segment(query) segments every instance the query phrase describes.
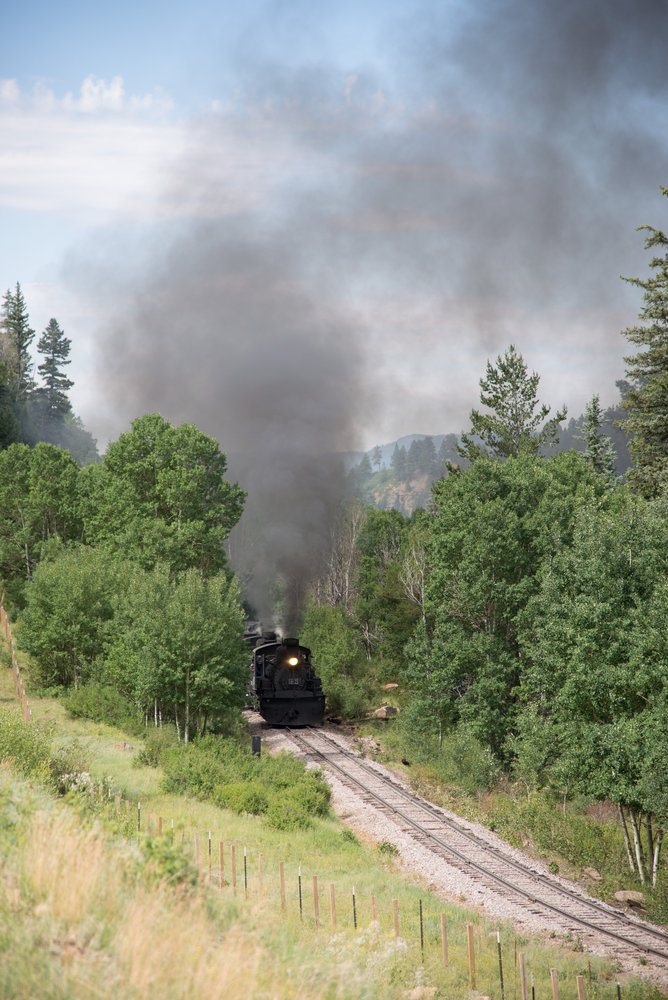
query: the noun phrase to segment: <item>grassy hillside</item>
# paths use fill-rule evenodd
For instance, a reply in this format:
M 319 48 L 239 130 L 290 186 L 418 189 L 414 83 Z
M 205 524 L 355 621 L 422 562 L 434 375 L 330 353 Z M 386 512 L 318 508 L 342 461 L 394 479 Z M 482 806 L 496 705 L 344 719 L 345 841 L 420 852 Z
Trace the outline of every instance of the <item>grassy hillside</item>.
M 104 725 L 67 719 L 58 701 L 34 698 L 35 733 L 49 731 L 50 753 L 65 754 L 91 775 L 89 785 L 64 797 L 55 795 L 47 778 L 26 780 L 7 758 L 0 769 L 1 817 L 0 994 L 4 998 L 151 998 L 220 997 L 331 998 L 400 997 L 417 988 L 415 996 L 457 998 L 470 992 L 465 924 L 474 923 L 478 990 L 498 996 L 497 928 L 501 935 L 507 989 L 518 987 L 517 954 L 523 953 L 536 982 L 537 995 L 548 995 L 550 966 L 558 969 L 564 990 L 574 991 L 576 973 L 591 977 L 590 996 L 615 997 L 617 969 L 582 954 L 576 941 L 553 941 L 551 945 L 517 936 L 514 930 L 438 900 L 421 881 L 403 876 L 387 843 L 362 843 L 332 815 L 315 820 L 310 828 L 281 834 L 260 818 L 238 815 L 194 799 L 163 793 L 159 769 L 136 765 L 136 739 Z M 14 713 L 10 670 L 2 669 L 0 677 L 3 723 Z M 623 997 L 651 997 L 660 995 L 645 983 L 624 981 Z M 440 913 L 447 914 L 449 967 L 442 967 Z M 401 937 L 394 939 L 391 902 L 397 899 Z M 421 955 L 418 918 L 419 900 L 423 903 L 425 950 Z M 335 886 L 337 927 L 331 926 L 329 885 Z M 313 875 L 318 879 L 319 928 L 314 914 Z M 285 873 L 285 911 L 281 907 L 279 862 Z M 232 886 L 231 847 L 236 853 L 236 889 Z M 117 812 L 116 795 L 131 802 L 128 818 L 123 802 Z M 221 886 L 218 846 L 222 841 L 224 868 Z M 142 831 L 137 831 L 137 801 L 141 802 Z M 371 923 L 372 896 L 376 901 L 378 921 Z M 163 837 L 156 837 L 158 816 L 163 818 Z M 357 929 L 353 927 L 353 886 Z M 214 847 L 209 863 L 208 834 Z M 146 832 L 151 812 L 152 836 Z

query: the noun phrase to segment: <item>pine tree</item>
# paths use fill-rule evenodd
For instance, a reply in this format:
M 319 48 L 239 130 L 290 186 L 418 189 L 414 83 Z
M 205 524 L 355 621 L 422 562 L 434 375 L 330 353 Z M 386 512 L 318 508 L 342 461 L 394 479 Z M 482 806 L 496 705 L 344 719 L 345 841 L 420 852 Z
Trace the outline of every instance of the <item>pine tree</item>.
M 615 479 L 616 456 L 610 438 L 603 434 L 601 430 L 603 423 L 603 412 L 600 405 L 599 395 L 595 394 L 586 406 L 581 435 L 577 435 L 586 445 L 584 456 L 595 472 L 612 484 Z
M 486 377 L 480 380 L 482 404 L 490 409 L 492 413 L 484 414 L 474 409 L 470 413 L 472 428 L 468 434 L 463 434 L 457 451 L 471 461 L 487 456 L 503 459 L 523 453 L 537 454 L 542 446 L 557 443 L 559 424 L 566 418 L 566 407 L 560 410 L 538 430 L 550 411 L 550 407 L 544 404 L 535 412 L 538 402 L 536 394 L 540 378 L 536 371 L 530 375 L 522 356 L 511 343 L 505 354 L 497 357 L 496 367 L 487 361 Z
M 29 325 L 29 316 L 20 286 L 17 281 L 15 293 L 8 289 L 4 297 L 0 323 L 2 360 L 7 364 L 10 385 L 16 402 L 24 402 L 28 397 L 34 385 L 32 377 L 33 363 L 28 350 L 36 333 Z
M 620 425 L 629 437 L 629 448 L 634 464 L 627 476 L 629 483 L 648 499 L 664 494 L 668 486 L 668 236 L 662 231 L 649 226 L 640 226 L 639 230 L 646 230 L 645 249 L 662 248 L 663 256 L 654 255 L 649 264 L 654 273 L 645 280 L 636 278 L 624 280 L 643 289 L 643 307 L 638 316 L 643 324 L 623 330 L 623 334 L 630 343 L 641 346 L 639 352 L 625 358 L 630 385 L 622 406 L 628 416 Z M 668 198 L 668 188 L 661 188 L 662 194 Z
M 407 455 L 405 447 L 399 446 L 396 442 L 391 461 L 391 467 L 398 481 L 404 481 L 407 474 Z
M 38 350 L 44 357 L 44 362 L 37 367 L 43 381 L 43 387 L 38 391 L 44 405 L 46 419 L 50 421 L 62 420 L 72 409 L 66 393 L 74 384 L 61 370 L 70 363 L 69 354 L 72 341 L 65 336 L 55 318 L 51 318 L 38 343 Z

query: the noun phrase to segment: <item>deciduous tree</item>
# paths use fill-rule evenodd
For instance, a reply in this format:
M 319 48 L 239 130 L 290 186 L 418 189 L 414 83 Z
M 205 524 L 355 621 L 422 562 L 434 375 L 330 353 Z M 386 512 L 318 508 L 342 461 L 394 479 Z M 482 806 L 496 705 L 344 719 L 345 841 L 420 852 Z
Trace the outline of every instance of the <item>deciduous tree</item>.
M 586 504 L 578 513 L 572 545 L 561 545 L 543 571 L 540 589 L 523 612 L 521 635 L 528 662 L 521 682 L 524 695 L 559 736 L 558 766 L 563 778 L 585 794 L 617 803 L 632 827 L 634 843 L 630 858 L 644 881 L 655 869 L 656 836 L 668 823 L 668 783 L 664 766 L 657 763 L 668 756 L 668 735 L 665 724 L 668 701 L 668 643 L 665 626 L 668 609 L 668 589 L 665 582 L 668 565 L 668 527 L 663 513 L 627 490 L 609 492 L 604 503 Z M 644 852 L 639 831 L 644 822 L 650 848 Z
M 206 574 L 214 574 L 226 565 L 224 541 L 241 515 L 245 492 L 225 480 L 227 462 L 216 441 L 191 425 L 173 426 L 157 414 L 149 414 L 133 422 L 132 429 L 108 447 L 102 466 L 82 470 L 82 501 L 86 540 L 126 554 L 148 568 L 163 560 L 175 571 L 194 567 Z
M 501 462 L 479 458 L 466 472 L 455 473 L 434 484 L 435 516 L 432 520 L 427 553 L 430 570 L 425 605 L 427 627 L 420 646 L 430 674 L 424 678 L 427 692 L 440 688 L 443 713 L 449 704 L 449 718 L 470 724 L 473 734 L 503 757 L 506 737 L 511 730 L 518 705 L 517 692 L 526 661 L 518 636 L 518 616 L 538 587 L 537 574 L 544 559 L 549 558 L 558 539 L 571 537 L 575 509 L 582 500 L 605 489 L 578 454 L 567 452 L 545 461 L 526 454 Z M 420 692 L 421 661 L 416 660 L 412 671 L 416 691 Z

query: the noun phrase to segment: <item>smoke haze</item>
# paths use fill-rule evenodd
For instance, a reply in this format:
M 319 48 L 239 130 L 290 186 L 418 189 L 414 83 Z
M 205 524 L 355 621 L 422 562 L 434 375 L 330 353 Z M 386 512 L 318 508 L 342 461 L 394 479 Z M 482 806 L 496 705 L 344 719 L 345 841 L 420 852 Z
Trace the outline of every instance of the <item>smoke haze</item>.
M 412 432 L 440 433 L 465 429 L 486 361 L 514 342 L 541 377 L 541 398 L 555 406 L 567 401 L 575 416 L 595 391 L 606 405 L 613 402 L 626 346 L 618 331 L 633 322 L 639 303 L 617 276 L 646 273 L 647 261 L 634 227 L 647 221 L 661 227 L 665 211 L 657 187 L 668 182 L 668 60 L 668 4 L 655 2 L 490 2 L 440 14 L 419 3 L 408 18 L 387 25 L 387 78 L 365 71 L 260 64 L 250 50 L 239 53 L 248 97 L 234 107 L 193 123 L 187 153 L 176 161 L 162 193 L 165 216 L 159 242 L 148 240 L 137 277 L 113 288 L 114 310 L 99 337 L 100 404 L 112 437 L 138 414 L 156 409 L 174 422 L 192 421 L 219 440 L 249 498 L 235 558 L 251 581 L 283 571 L 294 581 L 306 574 L 327 542 L 329 515 L 345 490 L 335 454 Z M 111 282 L 87 266 L 91 285 Z M 263 613 L 268 602 L 255 588 L 251 596 Z

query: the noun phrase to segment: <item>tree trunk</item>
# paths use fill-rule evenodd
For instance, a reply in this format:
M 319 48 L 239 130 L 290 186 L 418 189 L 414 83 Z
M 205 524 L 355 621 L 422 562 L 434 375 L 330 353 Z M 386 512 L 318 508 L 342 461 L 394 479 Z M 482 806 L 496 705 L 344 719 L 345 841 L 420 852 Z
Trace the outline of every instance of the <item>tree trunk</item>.
M 648 863 L 651 865 L 654 853 L 654 840 L 651 817 L 649 814 L 646 818 L 647 855 Z
M 158 702 L 156 697 L 154 700 L 154 726 L 157 730 L 158 726 Z
M 29 551 L 26 533 L 26 529 L 24 516 L 22 507 L 18 506 L 19 514 L 24 535 L 24 550 L 26 565 L 27 577 L 28 581 L 32 579 L 30 567 Z
M 184 721 L 184 743 L 189 744 L 190 710 L 189 690 L 190 674 L 190 668 L 187 666 L 185 676 L 185 698 Z
M 657 830 L 654 845 L 654 850 L 652 862 L 652 872 L 651 876 L 652 886 L 655 887 L 658 874 L 658 870 L 663 836 L 663 829 L 660 825 Z
M 174 709 L 175 723 L 177 731 L 177 737 L 179 742 L 181 742 L 181 735 L 177 703 L 174 703 Z
M 632 810 L 629 810 L 631 824 L 633 835 L 635 854 L 638 867 L 638 871 L 641 883 L 645 884 L 646 878 L 645 864 L 637 816 Z
M 631 845 L 630 841 L 625 817 L 622 805 L 618 803 L 619 812 L 623 834 L 629 868 L 633 874 L 635 871 L 635 867 Z

